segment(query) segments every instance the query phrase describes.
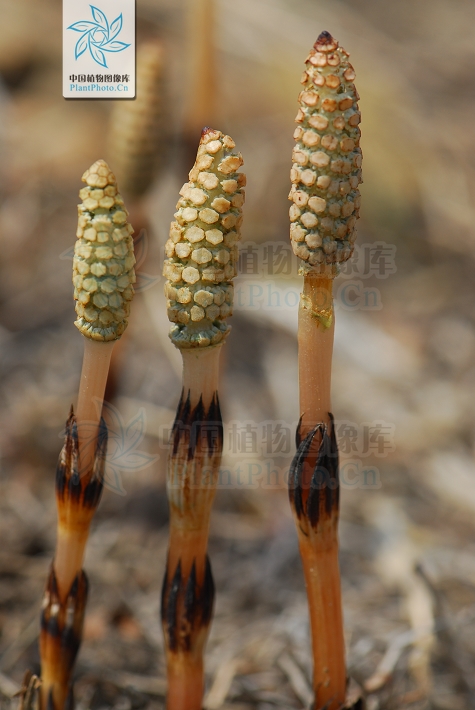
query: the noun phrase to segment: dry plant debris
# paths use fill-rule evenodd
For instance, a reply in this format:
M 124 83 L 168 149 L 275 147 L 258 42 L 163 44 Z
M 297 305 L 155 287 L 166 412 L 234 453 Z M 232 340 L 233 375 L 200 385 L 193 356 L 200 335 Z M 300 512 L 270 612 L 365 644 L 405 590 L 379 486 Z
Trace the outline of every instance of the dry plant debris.
M 117 340 L 126 329 L 135 280 L 132 234 L 134 230 L 128 222 L 123 200 L 117 189 L 115 177 L 104 160 L 99 160 L 87 170 L 82 179 L 88 185 L 79 192 L 83 203 L 78 207 L 79 215 L 73 270 L 74 295 L 78 319 L 74 325 L 86 336 L 98 341 Z

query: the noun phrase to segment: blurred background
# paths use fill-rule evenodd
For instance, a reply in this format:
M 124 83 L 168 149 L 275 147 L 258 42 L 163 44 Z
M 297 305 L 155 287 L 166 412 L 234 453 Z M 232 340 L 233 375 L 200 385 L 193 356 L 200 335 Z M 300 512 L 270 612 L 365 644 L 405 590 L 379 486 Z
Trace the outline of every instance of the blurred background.
M 85 564 L 91 587 L 83 644 L 77 664 L 76 698 L 80 708 L 163 708 L 165 691 L 163 645 L 159 619 L 159 600 L 167 545 L 166 442 L 181 388 L 179 355 L 169 341 L 161 272 L 164 244 L 180 188 L 190 170 L 204 121 L 232 135 L 244 157 L 248 185 L 233 331 L 224 350 L 221 395 L 226 428 L 223 474 L 212 518 L 210 552 L 217 589 L 217 604 L 207 654 L 207 710 L 303 708 L 311 702 L 310 653 L 305 591 L 285 483 L 298 413 L 296 323 L 300 281 L 288 242 L 289 169 L 299 81 L 306 55 L 322 29 L 329 30 L 351 54 L 361 98 L 364 184 L 358 250 L 335 284 L 337 316 L 333 394 L 342 461 L 341 562 L 349 674 L 367 689 L 369 710 L 475 709 L 475 465 L 474 461 L 475 359 L 475 159 L 474 116 L 475 5 L 469 0 L 345 0 L 138 0 L 137 101 L 64 100 L 61 95 L 61 1 L 0 0 L 0 673 L 1 704 L 9 708 L 26 668 L 39 672 L 37 641 L 41 598 L 55 543 L 54 473 L 65 419 L 77 392 L 84 343 L 74 324 L 71 272 L 81 174 L 98 158 L 105 158 L 116 173 L 136 231 L 139 280 L 128 331 L 117 348 L 107 394 L 111 438 L 106 492 L 94 522 Z

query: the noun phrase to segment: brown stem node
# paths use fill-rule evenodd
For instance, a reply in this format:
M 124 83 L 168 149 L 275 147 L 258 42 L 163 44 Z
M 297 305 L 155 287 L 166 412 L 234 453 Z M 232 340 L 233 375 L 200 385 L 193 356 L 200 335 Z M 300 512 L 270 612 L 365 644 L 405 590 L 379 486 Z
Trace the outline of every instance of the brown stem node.
M 198 584 L 196 558 L 193 562 L 190 573 L 187 577 L 182 573 L 182 563 L 179 559 L 174 575 L 170 579 L 168 567 L 165 575 L 162 589 L 161 612 L 162 623 L 168 648 L 171 652 L 194 653 L 201 648 L 209 625 L 211 620 L 214 602 L 215 588 L 209 559 L 206 555 L 204 567 L 202 584 Z
M 303 532 L 309 534 L 309 525 L 316 533 L 320 523 L 330 519 L 337 520 L 339 507 L 339 482 L 338 467 L 339 463 L 338 450 L 335 433 L 333 415 L 329 413 L 329 424 L 319 423 L 302 439 L 300 431 L 301 425 L 301 420 L 296 431 L 297 451 L 290 466 L 289 479 L 289 495 L 291 506 Z
M 41 620 L 40 649 L 42 665 L 42 704 L 44 708 L 51 708 L 55 710 L 64 710 L 70 688 L 72 672 L 81 641 L 86 603 L 88 594 L 88 581 L 84 571 L 80 571 L 75 578 L 64 601 L 60 597 L 54 568 L 52 565 L 45 592 Z
M 79 446 L 76 415 L 75 417 L 72 406 L 66 425 L 66 432 L 65 441 L 59 459 L 56 474 L 56 494 L 59 507 L 72 506 L 89 510 L 94 512 L 99 502 L 102 493 L 108 434 L 105 422 L 101 417 L 96 443 L 94 463 L 91 469 L 83 474 L 79 470 Z
M 189 391 L 185 400 L 183 389 L 172 431 L 172 456 L 183 456 L 185 452 L 188 460 L 206 457 L 210 458 L 217 454 L 222 452 L 223 444 L 223 427 L 217 391 L 214 393 L 210 405 L 206 411 L 201 396 L 195 408 L 191 406 Z

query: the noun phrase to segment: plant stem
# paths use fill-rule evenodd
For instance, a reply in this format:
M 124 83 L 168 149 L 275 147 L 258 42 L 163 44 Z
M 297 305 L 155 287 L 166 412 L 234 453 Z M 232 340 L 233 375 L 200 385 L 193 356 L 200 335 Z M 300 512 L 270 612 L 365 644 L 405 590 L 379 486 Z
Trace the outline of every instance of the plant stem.
M 316 709 L 327 707 L 332 710 L 339 708 L 345 700 L 347 681 L 346 677 L 340 578 L 338 558 L 338 540 L 335 528 L 328 536 L 326 544 L 322 544 L 313 535 L 309 538 L 299 534 L 299 545 L 305 577 L 309 606 L 313 656 L 313 681 Z
M 332 304 L 332 279 L 310 273 L 305 276 L 299 311 L 299 375 L 301 420 L 298 435 L 301 442 L 294 469 L 297 490 L 291 491 L 291 500 L 296 518 L 300 550 L 306 583 L 309 607 L 313 657 L 313 681 L 315 696 L 315 709 L 338 710 L 346 699 L 346 676 L 337 534 L 339 490 L 338 473 L 338 457 L 331 413 L 331 369 L 334 327 L 334 318 Z
M 103 402 L 112 353 L 116 341 L 102 342 L 84 338 L 84 355 L 79 390 L 76 416 L 78 429 L 80 474 L 88 471 L 93 464 L 98 429 L 101 416 Z
M 113 156 L 116 175 L 130 210 L 130 221 L 134 226 L 136 234 L 140 233 L 141 226 L 137 218 L 137 207 L 143 197 L 152 185 L 158 169 L 162 166 L 170 124 L 168 112 L 168 101 L 165 90 L 165 69 L 167 65 L 165 48 L 157 37 L 138 44 L 136 62 L 136 98 L 132 101 L 118 101 L 114 103 L 110 117 L 108 136 L 108 153 Z
M 175 662 L 168 670 L 168 681 L 167 708 L 178 710 L 181 708 L 187 708 L 187 710 L 201 710 L 204 693 L 204 669 L 202 656 L 196 658 L 195 657 L 177 657 Z M 185 677 L 187 682 L 182 682 Z
M 339 274 L 340 265 L 351 257 L 356 239 L 356 226 L 360 205 L 359 185 L 362 181 L 358 94 L 354 85 L 355 73 L 348 59 L 349 55 L 328 31 L 322 31 L 306 59 L 294 134 L 296 143 L 292 158 L 290 199 L 293 203 L 289 210 L 291 243 L 295 255 L 302 260 L 301 271 L 304 275 L 304 287 L 299 310 L 299 368 L 301 417 L 297 434 L 298 449 L 290 470 L 289 495 L 297 527 L 309 601 L 314 665 L 315 710 L 341 710 L 346 698 L 346 678 L 338 551 L 339 488 L 338 451 L 331 408 L 331 370 L 334 330 L 334 318 L 332 302 L 332 279 Z
M 169 336 L 183 356 L 183 389 L 171 437 L 168 465 L 167 490 L 170 508 L 170 542 L 168 562 L 163 585 L 161 610 L 166 649 L 169 690 L 167 704 L 168 710 L 198 710 L 201 706 L 204 686 L 203 655 L 213 609 L 214 587 L 210 564 L 206 553 L 211 509 L 216 490 L 223 443 L 223 431 L 218 395 L 219 358 L 222 345 L 230 330 L 225 320 L 232 314 L 233 294 L 232 280 L 237 270 L 237 242 L 240 237 L 245 177 L 237 171 L 243 162 L 241 154 L 234 151 L 235 144 L 231 137 L 211 128 L 204 128 L 195 163 L 189 174 L 190 181 L 182 187 L 175 217 L 165 249 L 168 258 L 164 263 L 168 316 L 173 324 Z M 202 11 L 207 4 L 196 3 Z
M 169 458 L 168 491 L 170 510 L 170 533 L 169 552 L 162 599 L 162 617 L 167 649 L 168 686 L 167 707 L 171 710 L 197 710 L 201 708 L 204 686 L 203 655 L 214 601 L 214 588 L 207 553 L 210 514 L 215 493 L 222 448 L 222 427 L 217 392 L 221 346 L 183 351 L 183 392 L 174 427 Z
M 84 356 L 79 391 L 76 419 L 77 423 L 79 460 L 78 467 L 80 476 L 90 476 L 94 463 L 103 400 L 112 352 L 115 341 L 105 342 L 95 341 L 84 338 Z M 57 543 L 54 564 L 59 596 L 64 600 L 77 574 L 82 570 L 85 548 L 89 533 L 89 528 L 92 516 L 76 509 L 73 517 L 69 508 L 62 510 L 60 505 L 58 520 Z
M 217 346 L 200 349 L 197 348 L 181 351 L 183 359 L 183 385 L 184 391 L 189 392 L 191 406 L 196 406 L 201 398 L 204 406 L 209 407 L 212 399 L 218 388 L 219 372 L 219 361 L 221 353 L 221 346 Z
M 82 568 L 89 527 L 102 494 L 107 444 L 107 430 L 101 418 L 102 407 L 113 345 L 125 330 L 135 281 L 132 232 L 122 198 L 118 192 L 115 177 L 106 163 L 100 159 L 82 176 L 86 186 L 80 192 L 79 218 L 73 265 L 73 278 L 77 318 L 75 325 L 86 336 L 78 403 L 78 417 L 72 409 L 66 425 L 66 435 L 56 471 L 56 497 L 58 512 L 57 547 L 44 595 L 41 619 L 40 647 L 42 684 L 40 693 L 42 710 L 64 710 L 66 705 L 72 707 L 72 674 L 81 639 L 88 589 L 87 577 Z
M 216 96 L 215 53 L 215 0 L 188 0 L 188 41 L 189 57 L 188 68 L 189 78 L 187 83 L 188 89 L 188 96 L 185 131 L 193 142 L 204 126 L 214 125 L 215 121 Z
M 323 278 L 310 273 L 304 277 L 304 285 L 298 319 L 300 409 L 302 417 L 301 428 L 301 435 L 305 436 L 315 427 L 318 422 L 328 422 L 328 414 L 331 410 L 331 366 L 333 349 L 334 329 L 334 315 L 331 319 L 331 325 L 327 327 L 322 319 L 328 320 L 332 311 L 332 279 Z

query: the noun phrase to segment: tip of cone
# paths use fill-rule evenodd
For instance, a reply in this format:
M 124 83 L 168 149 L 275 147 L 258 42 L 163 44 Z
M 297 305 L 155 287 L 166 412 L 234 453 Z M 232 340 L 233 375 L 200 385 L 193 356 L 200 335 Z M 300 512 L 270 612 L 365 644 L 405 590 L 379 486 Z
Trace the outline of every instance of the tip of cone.
M 321 32 L 316 41 L 316 44 L 326 43 L 333 40 L 331 33 L 325 30 Z
M 338 47 L 338 43 L 331 34 L 331 33 L 325 30 L 321 32 L 316 41 L 313 47 L 317 50 L 324 51 L 332 51 Z
M 82 177 L 82 182 L 87 182 L 87 178 L 92 174 L 96 174 L 100 176 L 106 176 L 113 177 L 115 183 L 115 178 L 110 168 L 105 160 L 99 159 L 92 164 L 85 172 Z
M 202 129 L 201 133 L 200 144 L 207 143 L 211 142 L 211 141 L 220 139 L 224 135 L 218 130 L 207 126 Z

